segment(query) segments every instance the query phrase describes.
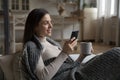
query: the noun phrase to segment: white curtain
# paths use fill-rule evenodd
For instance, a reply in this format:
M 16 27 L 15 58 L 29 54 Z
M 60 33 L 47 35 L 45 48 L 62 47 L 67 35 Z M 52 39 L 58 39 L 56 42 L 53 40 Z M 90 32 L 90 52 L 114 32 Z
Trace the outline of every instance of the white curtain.
M 111 31 L 110 33 L 111 25 L 109 24 L 111 24 L 110 20 L 111 16 L 111 0 L 105 0 L 105 8 L 104 19 L 103 32 L 103 42 L 107 44 L 109 44 L 110 40 L 111 35 L 110 37 L 110 35 Z
M 103 33 L 100 32 L 103 32 L 103 28 L 102 30 L 103 26 L 103 20 L 104 18 L 103 17 L 104 13 L 105 5 L 103 5 L 103 1 L 105 0 L 97 0 L 97 5 L 98 11 L 97 9 L 98 12 L 97 17 L 98 15 L 97 23 L 98 25 L 96 27 L 96 42 L 100 42 L 102 39 Z
M 103 43 L 108 44 L 112 41 L 116 41 L 111 39 L 113 38 L 112 37 L 114 36 L 110 36 L 114 34 L 111 32 L 115 32 L 116 31 L 112 31 L 113 27 L 112 29 L 113 25 L 112 26 L 113 22 L 112 17 L 117 15 L 116 9 L 117 11 L 116 7 L 117 9 L 116 2 L 117 4 L 117 0 L 97 0 L 97 3 L 98 7 L 97 5 L 98 11 L 98 19 L 97 23 L 98 25 L 96 29 L 96 42 L 103 41 Z

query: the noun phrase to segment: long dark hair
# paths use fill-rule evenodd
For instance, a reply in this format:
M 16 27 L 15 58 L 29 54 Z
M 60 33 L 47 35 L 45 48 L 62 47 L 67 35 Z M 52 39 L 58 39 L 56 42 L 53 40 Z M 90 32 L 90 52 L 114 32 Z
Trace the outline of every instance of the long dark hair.
M 35 28 L 38 24 L 45 14 L 49 14 L 49 12 L 44 9 L 40 8 L 38 9 L 33 9 L 29 14 L 26 20 L 24 34 L 23 41 L 23 45 L 24 47 L 25 43 L 31 40 L 34 34 L 34 30 Z

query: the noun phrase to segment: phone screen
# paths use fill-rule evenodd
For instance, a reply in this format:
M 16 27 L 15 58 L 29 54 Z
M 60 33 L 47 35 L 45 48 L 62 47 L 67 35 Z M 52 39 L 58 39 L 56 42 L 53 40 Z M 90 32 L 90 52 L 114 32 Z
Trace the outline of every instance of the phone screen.
M 78 35 L 79 31 L 72 31 L 70 39 L 74 37 L 75 37 L 76 40 L 78 37 Z

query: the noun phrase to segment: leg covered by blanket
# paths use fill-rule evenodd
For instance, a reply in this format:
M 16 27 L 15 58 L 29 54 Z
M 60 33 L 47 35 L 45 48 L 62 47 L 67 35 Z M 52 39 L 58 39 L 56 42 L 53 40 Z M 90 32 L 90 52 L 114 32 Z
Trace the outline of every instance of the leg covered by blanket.
M 120 78 L 120 47 L 116 47 L 108 51 L 101 55 L 96 56 L 96 57 L 84 64 L 80 64 L 79 62 L 74 62 L 68 59 L 69 60 L 66 60 L 58 71 L 56 75 L 51 79 L 54 80 L 119 80 Z

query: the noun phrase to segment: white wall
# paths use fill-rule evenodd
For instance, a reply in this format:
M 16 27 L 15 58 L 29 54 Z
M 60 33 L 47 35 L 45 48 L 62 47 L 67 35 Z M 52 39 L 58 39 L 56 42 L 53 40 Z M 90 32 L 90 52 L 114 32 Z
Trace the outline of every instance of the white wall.
M 76 23 L 73 28 L 73 25 L 72 25 L 67 26 L 66 24 L 63 30 L 63 38 L 66 39 L 70 39 L 71 33 L 71 32 L 75 30 L 79 30 L 79 24 Z
M 63 25 L 65 24 L 61 25 L 55 25 L 53 29 L 53 31 L 52 38 L 57 39 L 61 39 L 59 40 L 64 39 L 70 39 L 71 33 L 73 30 L 80 30 L 79 24 L 77 23 L 76 22 L 73 29 L 73 24 L 67 24 Z M 79 36 L 80 36 L 79 34 L 78 38 L 79 40 Z

